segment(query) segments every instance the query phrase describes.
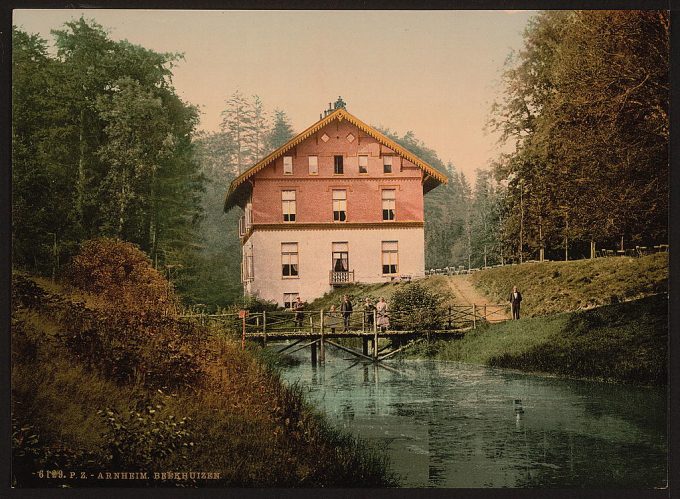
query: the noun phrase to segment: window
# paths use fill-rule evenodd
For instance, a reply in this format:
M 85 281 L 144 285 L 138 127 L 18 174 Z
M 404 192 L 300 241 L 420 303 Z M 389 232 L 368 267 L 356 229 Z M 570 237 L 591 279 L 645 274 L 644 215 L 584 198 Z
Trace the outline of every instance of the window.
M 299 295 L 299 293 L 284 293 L 283 295 L 283 299 L 284 307 L 290 309 L 296 301 Z
M 383 158 L 384 172 L 385 173 L 392 173 L 392 156 L 384 156 Z
M 296 277 L 299 275 L 298 264 L 298 243 L 282 243 L 282 277 Z
M 296 190 L 282 190 L 282 202 L 283 222 L 295 222 L 296 218 Z
M 398 271 L 398 241 L 382 241 L 382 274 L 396 274 Z
M 332 245 L 332 268 L 334 272 L 349 272 L 348 257 L 348 242 L 333 242 Z
M 253 258 L 252 245 L 244 246 L 242 264 L 242 282 L 253 281 L 254 277 Z
M 337 222 L 342 222 L 346 221 L 346 190 L 333 190 L 333 220 Z
M 309 156 L 309 174 L 312 175 L 317 175 L 318 173 L 318 157 L 316 156 Z
M 382 220 L 395 220 L 396 189 L 383 189 L 382 192 Z
M 293 173 L 293 167 L 292 156 L 284 156 L 283 161 L 283 173 L 286 175 L 292 175 Z
M 342 174 L 344 173 L 343 164 L 343 156 L 339 155 L 335 155 L 337 156 L 334 156 L 334 174 Z
M 368 160 L 368 156 L 366 155 L 360 155 L 358 157 L 359 173 L 369 173 L 367 172 Z

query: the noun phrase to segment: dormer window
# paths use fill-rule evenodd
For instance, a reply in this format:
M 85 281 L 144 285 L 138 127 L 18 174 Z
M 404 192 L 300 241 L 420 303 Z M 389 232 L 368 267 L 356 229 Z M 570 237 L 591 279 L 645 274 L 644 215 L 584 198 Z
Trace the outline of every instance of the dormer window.
M 293 173 L 293 167 L 292 156 L 284 156 L 283 161 L 283 171 L 284 175 L 292 175 Z
M 387 174 L 391 174 L 392 172 L 392 156 L 384 156 L 383 159 L 384 173 Z

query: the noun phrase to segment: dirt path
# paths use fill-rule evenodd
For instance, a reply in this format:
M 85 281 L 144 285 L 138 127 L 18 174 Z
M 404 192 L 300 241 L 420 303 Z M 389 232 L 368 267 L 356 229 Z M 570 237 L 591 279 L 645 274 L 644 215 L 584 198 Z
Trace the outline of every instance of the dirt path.
M 473 286 L 469 275 L 456 275 L 447 277 L 447 281 L 453 296 L 454 303 L 462 305 L 470 305 L 474 304 L 479 307 L 486 307 L 489 321 L 493 322 L 508 319 L 510 318 L 508 307 L 497 307 L 498 303 L 489 299 L 481 293 Z

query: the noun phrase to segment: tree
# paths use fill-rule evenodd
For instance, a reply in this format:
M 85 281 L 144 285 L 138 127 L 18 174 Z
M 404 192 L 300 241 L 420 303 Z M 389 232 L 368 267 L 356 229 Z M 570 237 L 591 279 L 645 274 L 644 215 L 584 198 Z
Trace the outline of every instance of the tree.
M 267 137 L 267 151 L 270 152 L 277 149 L 294 137 L 294 131 L 288 117 L 284 111 L 277 109 L 275 109 L 274 123 Z
M 490 125 L 501 133 L 502 141 L 515 143 L 515 151 L 496 163 L 496 176 L 508 182 L 504 213 L 504 237 L 519 239 L 528 244 L 529 253 L 565 245 L 565 255 L 572 240 L 606 244 L 626 238 L 630 243 L 649 244 L 666 239 L 667 194 L 668 94 L 668 13 L 663 11 L 553 11 L 536 15 L 526 30 L 524 47 L 504 74 L 505 95 L 502 102 L 493 107 Z M 518 246 L 514 253 L 519 256 L 526 250 Z

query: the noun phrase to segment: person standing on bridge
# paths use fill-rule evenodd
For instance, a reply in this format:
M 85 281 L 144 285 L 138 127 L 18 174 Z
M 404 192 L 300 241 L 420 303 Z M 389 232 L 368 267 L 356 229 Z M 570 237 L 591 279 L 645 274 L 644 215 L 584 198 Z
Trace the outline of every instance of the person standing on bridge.
M 344 329 L 343 332 L 349 331 L 350 326 L 350 319 L 352 311 L 353 311 L 353 307 L 348 295 L 343 295 L 343 301 L 340 308 L 343 318 Z
M 518 290 L 516 286 L 513 286 L 512 292 L 510 295 L 509 300 L 511 305 L 512 319 L 520 319 L 520 304 L 522 300 L 522 295 Z
M 298 295 L 295 302 L 293 304 L 293 310 L 295 313 L 295 322 L 296 328 L 301 329 L 303 326 L 304 318 L 304 314 L 303 312 L 304 308 L 304 304 L 301 300 L 300 296 Z
M 373 329 L 374 323 L 374 318 L 376 307 L 368 296 L 365 300 L 364 309 L 364 316 L 365 322 L 364 320 L 365 328 L 369 331 Z
M 377 316 L 377 325 L 381 331 L 386 331 L 389 327 L 389 320 L 387 307 L 387 303 L 384 298 L 385 297 L 380 297 L 379 301 L 376 306 Z

